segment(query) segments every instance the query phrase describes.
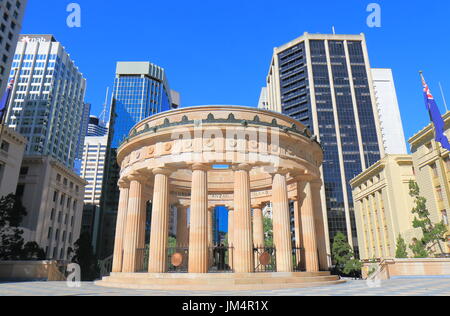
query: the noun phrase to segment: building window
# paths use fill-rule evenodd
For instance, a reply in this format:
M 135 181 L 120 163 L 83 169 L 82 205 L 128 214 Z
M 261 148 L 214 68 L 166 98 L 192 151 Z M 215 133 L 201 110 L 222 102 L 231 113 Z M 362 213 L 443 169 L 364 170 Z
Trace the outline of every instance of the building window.
M 443 210 L 442 213 L 443 222 L 448 226 L 449 225 L 449 221 L 448 217 L 447 212 L 446 210 Z
M 4 141 L 2 141 L 0 148 L 2 150 L 6 152 L 10 151 L 9 150 L 10 144 L 8 142 Z
M 438 177 L 438 172 L 436 163 L 435 163 L 431 165 L 432 173 L 433 177 L 436 178 Z
M 56 202 L 58 198 L 58 191 L 55 190 L 53 198 L 53 202 Z
M 443 201 L 443 194 L 442 189 L 440 186 L 436 188 L 437 195 L 438 199 L 438 201 Z
M 20 175 L 23 176 L 27 175 L 29 170 L 29 167 L 22 167 L 20 170 Z

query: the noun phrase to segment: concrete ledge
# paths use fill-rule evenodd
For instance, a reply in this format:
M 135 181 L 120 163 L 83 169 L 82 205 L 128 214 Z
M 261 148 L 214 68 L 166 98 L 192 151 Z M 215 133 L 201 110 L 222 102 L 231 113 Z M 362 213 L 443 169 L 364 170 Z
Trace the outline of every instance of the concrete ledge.
M 444 258 L 427 258 L 423 259 L 387 259 L 375 264 L 378 268 L 377 275 L 371 277 L 377 277 L 382 280 L 385 280 L 398 277 L 411 277 L 450 276 L 450 259 Z M 363 276 L 367 278 L 369 270 L 375 265 L 372 263 L 365 263 L 363 267 Z
M 237 274 L 229 273 L 207 274 L 178 274 L 122 273 L 114 273 L 95 283 L 96 285 L 106 287 L 134 289 L 163 290 L 206 291 L 212 291 L 259 290 L 290 289 L 346 283 L 337 276 L 333 276 L 328 272 L 320 272 L 318 273 L 255 273 Z
M 0 280 L 5 281 L 65 281 L 64 275 L 58 270 L 58 265 L 56 261 L 0 261 Z

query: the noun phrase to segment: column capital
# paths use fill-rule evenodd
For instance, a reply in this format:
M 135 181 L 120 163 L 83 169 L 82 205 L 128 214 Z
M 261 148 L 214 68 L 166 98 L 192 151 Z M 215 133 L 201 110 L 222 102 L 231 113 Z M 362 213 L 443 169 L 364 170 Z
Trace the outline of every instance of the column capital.
M 290 170 L 285 168 L 274 168 L 274 169 L 269 171 L 268 173 L 273 177 L 276 175 L 280 175 L 285 176 L 290 173 Z
M 137 181 L 142 183 L 146 181 L 147 179 L 147 177 L 143 174 L 139 172 L 133 172 L 132 174 L 128 176 L 128 180 L 131 181 Z
M 312 187 L 318 189 L 320 189 L 323 185 L 323 181 L 321 179 L 317 178 L 315 179 L 314 179 L 310 182 Z
M 127 178 L 121 178 L 118 182 L 118 186 L 121 190 L 122 189 L 130 188 L 130 184 Z
M 302 183 L 306 183 L 308 182 L 310 183 L 315 179 L 313 175 L 307 174 L 302 174 L 304 175 L 300 175 L 294 176 L 294 178 L 295 180 Z
M 263 208 L 263 203 L 252 203 L 251 205 L 252 209 L 258 209 L 262 210 Z
M 163 175 L 170 176 L 173 172 L 173 170 L 167 167 L 157 167 L 159 168 L 155 168 L 151 169 L 151 172 L 155 175 Z
M 245 171 L 250 172 L 252 169 L 254 167 L 249 164 L 239 164 L 237 165 L 233 165 L 232 168 L 233 171 Z
M 211 167 L 209 164 L 201 163 L 195 163 L 191 165 L 192 172 L 193 171 L 208 171 L 212 168 Z

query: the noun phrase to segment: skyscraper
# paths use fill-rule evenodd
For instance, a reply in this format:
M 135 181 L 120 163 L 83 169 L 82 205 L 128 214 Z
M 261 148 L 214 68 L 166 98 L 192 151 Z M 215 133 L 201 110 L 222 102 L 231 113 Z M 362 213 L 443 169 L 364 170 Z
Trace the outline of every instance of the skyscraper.
M 103 136 L 85 136 L 84 146 L 80 176 L 87 182 L 84 195 L 84 204 L 81 231 L 89 233 L 92 238 L 92 243 L 95 252 L 97 245 L 100 217 L 100 204 L 104 178 L 105 164 L 108 142 L 108 136 L 106 132 Z
M 98 136 L 96 137 L 103 136 L 104 136 L 108 134 L 108 128 L 103 124 L 105 123 L 101 122 L 99 118 L 95 116 L 90 116 L 89 119 L 87 131 L 87 137 Z
M 101 212 L 100 235 L 98 239 L 98 255 L 102 258 L 109 256 L 113 253 L 116 217 L 119 197 L 118 182 L 120 169 L 116 161 L 116 155 L 120 142 L 127 136 L 134 125 L 144 119 L 158 113 L 170 110 L 174 106 L 178 106 L 180 101 L 179 94 L 171 91 L 163 68 L 148 62 L 118 62 L 116 70 L 116 75 L 113 93 L 109 130 L 108 149 L 105 164 L 105 170 L 101 202 Z M 172 100 L 172 96 L 176 96 L 176 100 Z
M 14 85 L 7 117 L 8 126 L 16 130 L 27 138 L 28 142 L 25 155 L 46 155 L 51 156 L 66 166 L 72 169 L 74 165 L 74 161 L 78 152 L 79 137 L 81 132 L 83 116 L 85 105 L 84 101 L 86 82 L 82 75 L 62 45 L 51 35 L 20 35 L 12 67 L 17 69 L 18 77 Z M 12 69 L 11 76 L 15 75 Z
M 384 156 L 384 149 L 382 145 L 382 138 L 371 74 L 369 59 L 364 35 L 326 35 L 305 33 L 304 35 L 282 46 L 275 48 L 267 80 L 267 109 L 281 112 L 298 120 L 312 130 L 322 144 L 324 151 L 322 200 L 327 221 L 330 240 L 339 232 L 346 233 L 350 242 L 358 251 L 354 210 L 350 180 Z
M 149 62 L 119 62 L 117 65 L 113 96 L 116 101 L 116 112 L 117 116 L 114 129 L 114 134 L 112 144 L 112 148 L 118 148 L 119 143 L 130 131 L 135 124 L 148 117 L 158 113 L 170 110 L 172 105 L 171 91 L 166 76 L 164 69 Z
M 374 86 L 376 101 L 381 127 L 385 153 L 394 155 L 399 154 L 407 154 L 407 148 L 397 97 L 393 74 L 391 69 L 371 69 Z
M 82 119 L 80 127 L 80 132 L 78 137 L 77 154 L 76 158 L 78 159 L 82 159 L 83 153 L 84 144 L 84 140 L 87 134 L 91 108 L 91 104 L 89 103 L 85 103 L 84 106 L 82 115 Z
M 13 59 L 13 55 L 16 47 L 19 35 L 22 28 L 22 22 L 28 0 L 17 0 L 13 1 L 0 1 L 0 11 L 2 15 L 0 19 L 0 93 L 3 94 L 8 83 L 9 73 Z

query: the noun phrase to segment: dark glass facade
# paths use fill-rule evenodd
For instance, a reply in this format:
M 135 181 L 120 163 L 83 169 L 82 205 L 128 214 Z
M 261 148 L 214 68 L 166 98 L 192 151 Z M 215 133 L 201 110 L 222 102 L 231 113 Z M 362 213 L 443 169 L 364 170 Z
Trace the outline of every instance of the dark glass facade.
M 361 41 L 347 41 L 349 55 L 346 55 L 345 42 L 341 40 L 328 40 L 329 63 L 327 56 L 327 46 L 325 40 L 309 40 L 311 64 L 308 64 L 306 46 L 304 41 L 278 54 L 280 80 L 281 104 L 282 112 L 298 120 L 314 131 L 319 131 L 321 143 L 324 149 L 323 175 L 330 239 L 332 240 L 337 232 L 347 233 L 345 200 L 347 200 L 355 250 L 358 252 L 356 226 L 350 180 L 362 172 L 364 167 L 361 158 L 360 147 L 364 149 L 364 156 L 368 167 L 380 159 L 380 152 L 367 74 L 362 45 Z M 353 81 L 362 139 L 362 147 L 358 140 L 357 126 L 355 108 L 353 104 L 351 80 Z M 311 103 L 313 90 L 315 98 L 315 104 L 318 127 L 314 126 L 313 116 Z M 340 165 L 339 145 L 342 153 L 343 170 Z M 335 99 L 337 118 L 333 106 L 333 95 Z M 342 177 L 344 177 L 347 195 L 344 190 Z M 314 82 L 309 82 L 309 71 L 312 78 Z M 349 73 L 349 67 L 353 75 L 353 80 Z M 337 126 L 340 136 L 338 140 Z
M 146 75 L 123 75 L 117 74 L 113 92 L 113 104 L 111 114 L 109 132 L 109 143 L 105 166 L 105 180 L 103 185 L 101 203 L 101 213 L 100 236 L 98 239 L 98 257 L 104 258 L 113 254 L 114 246 L 118 202 L 120 193 L 117 184 L 119 180 L 120 168 L 117 163 L 117 150 L 122 140 L 127 137 L 133 126 L 146 118 L 158 113 L 170 110 L 172 104 L 169 89 L 164 82 Z M 147 235 L 148 235 L 150 223 L 148 221 L 147 226 Z M 150 205 L 147 212 L 151 212 Z M 150 215 L 146 218 L 150 220 Z

